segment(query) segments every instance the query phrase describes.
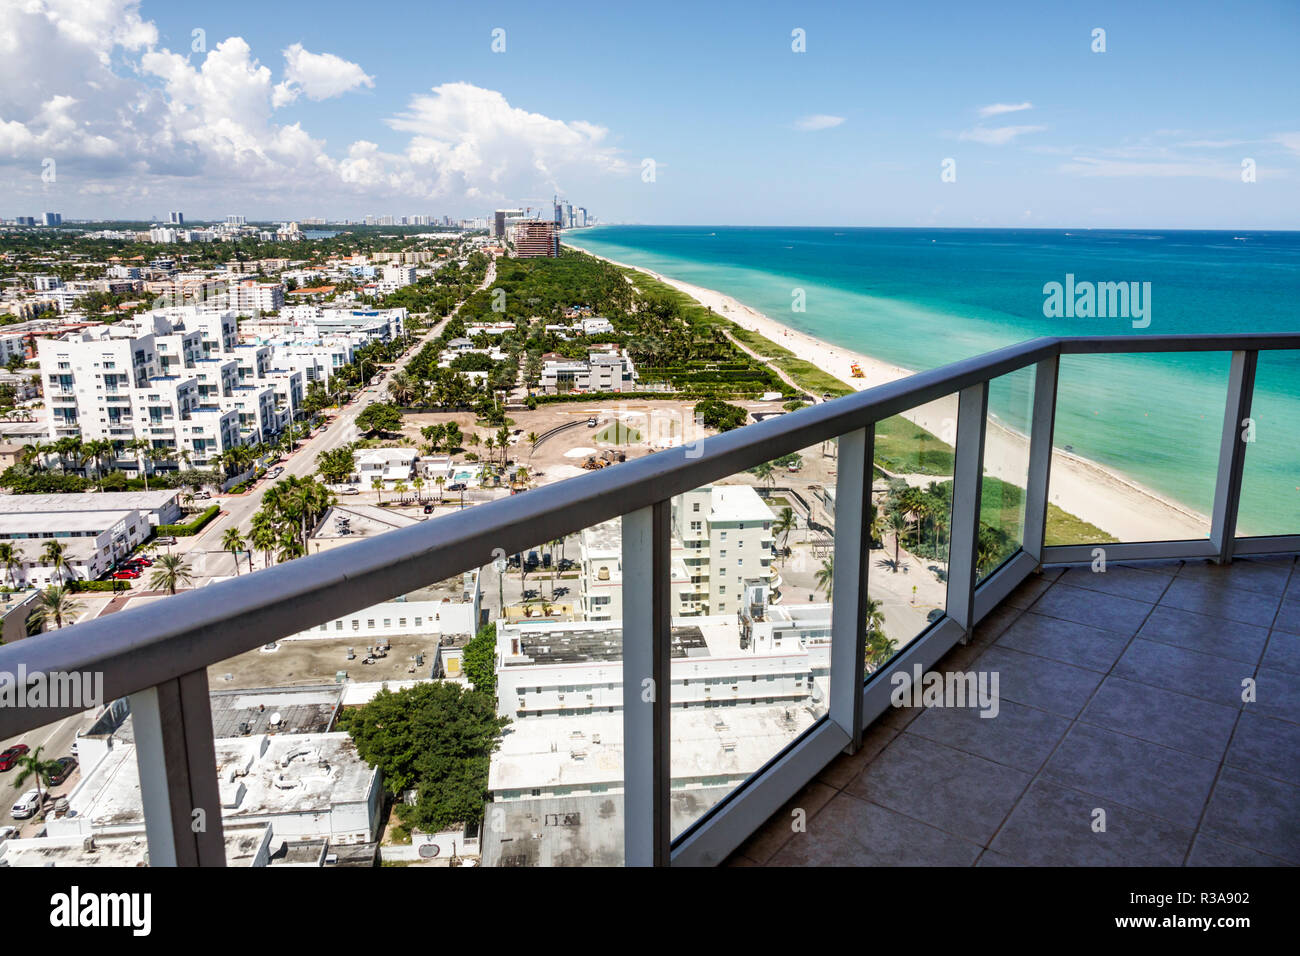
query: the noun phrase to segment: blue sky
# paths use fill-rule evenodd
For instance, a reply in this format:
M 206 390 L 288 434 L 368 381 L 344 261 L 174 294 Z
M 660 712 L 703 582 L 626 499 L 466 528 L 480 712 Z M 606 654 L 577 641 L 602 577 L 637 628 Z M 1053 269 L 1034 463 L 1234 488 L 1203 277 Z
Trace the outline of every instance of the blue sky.
M 995 13 L 971 3 L 846 4 L 683 4 L 249 3 L 195 4 L 121 0 L 47 0 L 44 12 L 25 12 L 12 33 L 24 52 L 0 67 L 0 187 L 20 205 L 0 217 L 57 208 L 69 216 L 152 216 L 179 207 L 195 218 L 237 212 L 256 218 L 412 213 L 481 215 L 500 205 L 538 203 L 557 191 L 606 221 L 923 226 L 1061 226 L 1295 228 L 1300 221 L 1300 75 L 1293 50 L 1300 35 L 1300 3 L 1001 3 Z M 54 184 L 38 176 L 46 156 L 60 162 Z M 1105 29 L 1106 52 L 1091 51 L 1093 29 Z M 790 49 L 795 28 L 806 31 L 806 53 Z M 1242 183 L 1241 163 L 1255 161 L 1256 182 Z M 943 160 L 955 160 L 955 182 L 941 181 Z M 491 51 L 495 28 L 505 30 L 505 52 Z M 195 28 L 205 30 L 206 50 L 191 51 Z M 654 182 L 642 181 L 646 158 L 655 160 Z

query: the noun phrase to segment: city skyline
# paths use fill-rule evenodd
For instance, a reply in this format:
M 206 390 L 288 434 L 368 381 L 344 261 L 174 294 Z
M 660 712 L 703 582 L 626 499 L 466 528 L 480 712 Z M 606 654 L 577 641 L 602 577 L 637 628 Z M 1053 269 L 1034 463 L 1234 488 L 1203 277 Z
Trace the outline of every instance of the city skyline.
M 261 222 L 308 216 L 360 218 L 379 209 L 427 209 L 459 219 L 487 216 L 502 206 L 546 207 L 554 194 L 576 197 L 608 223 L 1287 229 L 1297 221 L 1300 127 L 1293 104 L 1299 91 L 1286 40 L 1300 23 L 1293 5 L 1262 3 L 1247 17 L 1206 4 L 1189 4 L 1172 23 L 1159 9 L 1101 4 L 1081 14 L 1015 3 L 996 18 L 952 4 L 871 13 L 748 7 L 745 17 L 696 8 L 650 20 L 598 5 L 557 16 L 511 4 L 487 13 L 444 6 L 396 6 L 383 20 L 311 23 L 236 1 L 218 10 L 131 0 L 101 0 L 76 7 L 5 0 L 9 50 L 0 71 L 0 181 L 14 206 L 0 211 L 5 218 L 58 208 L 69 219 L 136 218 L 182 208 L 195 219 L 220 219 L 234 208 Z

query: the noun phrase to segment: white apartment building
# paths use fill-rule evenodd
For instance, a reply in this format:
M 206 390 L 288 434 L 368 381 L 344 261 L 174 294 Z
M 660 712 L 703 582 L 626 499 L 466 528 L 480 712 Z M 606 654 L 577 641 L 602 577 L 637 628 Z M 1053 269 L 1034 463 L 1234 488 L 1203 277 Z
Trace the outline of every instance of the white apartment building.
M 209 307 L 188 306 L 159 310 L 109 326 L 100 326 L 39 342 L 39 357 L 48 403 L 48 434 L 51 440 L 76 435 L 85 441 L 103 439 L 122 445 L 141 438 L 178 459 L 186 459 L 195 467 L 211 467 L 216 457 L 235 445 L 266 440 L 279 431 L 297 409 L 304 386 L 302 377 L 270 368 L 270 357 L 237 350 L 236 318 L 232 313 Z M 141 467 L 137 452 L 124 451 L 118 456 L 123 467 Z
M 410 482 L 414 475 L 414 466 L 419 454 L 416 448 L 375 448 L 359 450 L 355 456 L 357 472 L 361 486 L 368 489 L 372 487 L 373 482 L 377 479 L 386 487 L 398 481 Z
M 579 610 L 583 620 L 589 622 L 621 622 L 623 609 L 623 590 L 621 532 L 621 519 L 613 519 L 584 529 L 580 535 L 579 578 Z M 670 587 L 674 602 L 671 611 L 676 617 L 694 613 L 693 593 L 694 589 L 688 574 L 681 543 L 674 534 L 672 538 L 670 557 Z
M 6 582 L 15 587 L 43 587 L 60 584 L 69 579 L 96 580 L 150 536 L 152 527 L 147 515 L 138 510 L 125 509 L 78 512 L 31 512 L 11 511 L 0 514 L 0 540 L 15 546 L 20 554 L 19 564 L 3 574 Z M 53 540 L 62 546 L 63 569 L 59 570 L 43 556 L 45 545 Z
M 570 392 L 619 392 L 635 390 L 637 383 L 637 374 L 631 359 L 625 352 L 601 351 L 590 351 L 587 360 L 571 360 L 553 355 L 543 361 L 539 384 L 544 394 L 556 394 Z
M 389 341 L 404 336 L 407 314 L 405 308 L 389 309 L 321 309 L 316 317 L 305 324 L 303 333 L 310 336 L 360 335 L 362 344 L 371 341 Z
M 5 334 L 0 336 L 0 365 L 6 364 L 15 357 L 26 358 L 26 341 L 25 336 L 18 334 Z
M 400 288 L 413 284 L 416 280 L 416 267 L 412 265 L 386 265 L 383 269 L 383 276 L 379 284 L 379 291 L 385 294 L 390 293 Z
M 260 283 L 253 280 L 230 283 L 227 290 L 230 306 L 238 314 L 248 315 L 264 312 L 279 311 L 284 305 L 284 287 L 279 283 Z
M 761 616 L 761 610 L 770 603 L 773 590 L 781 584 L 774 562 L 774 538 L 771 527 L 775 517 L 753 487 L 746 485 L 715 485 L 693 490 L 672 500 L 672 528 L 683 544 L 686 568 L 695 587 L 694 604 L 699 613 Z

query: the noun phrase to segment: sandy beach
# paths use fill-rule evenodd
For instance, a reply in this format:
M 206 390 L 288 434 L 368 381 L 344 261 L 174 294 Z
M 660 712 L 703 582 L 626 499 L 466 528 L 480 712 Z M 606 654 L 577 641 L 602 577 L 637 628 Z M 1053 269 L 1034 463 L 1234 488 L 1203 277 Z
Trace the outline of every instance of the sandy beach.
M 1058 448 L 1053 451 L 1050 497 L 1052 503 L 1123 541 L 1190 539 L 1209 536 L 1210 518 L 1184 507 L 1103 466 Z M 596 256 L 617 265 L 642 272 L 686 294 L 741 327 L 755 332 L 844 381 L 846 385 L 860 391 L 912 375 L 916 371 L 899 367 L 861 353 L 830 344 L 787 327 L 727 295 L 605 257 Z M 986 473 L 1023 487 L 1028 463 L 1028 437 L 991 421 L 986 438 Z M 908 420 L 946 440 L 952 440 L 957 413 L 956 394 L 902 413 Z M 850 365 L 858 362 L 865 377 L 851 378 Z

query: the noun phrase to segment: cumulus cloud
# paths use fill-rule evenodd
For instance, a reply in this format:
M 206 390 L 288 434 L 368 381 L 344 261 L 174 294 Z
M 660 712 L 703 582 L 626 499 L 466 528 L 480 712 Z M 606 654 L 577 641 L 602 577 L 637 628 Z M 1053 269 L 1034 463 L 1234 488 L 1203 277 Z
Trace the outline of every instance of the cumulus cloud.
M 149 197 L 172 197 L 194 203 L 319 202 L 323 194 L 376 200 L 424 198 L 494 200 L 560 190 L 580 177 L 632 170 L 603 127 L 579 120 L 560 120 L 513 105 L 499 92 L 464 83 L 445 84 L 411 98 L 405 109 L 385 122 L 407 139 L 386 149 L 365 138 L 331 147 L 300 124 L 278 120 L 278 109 L 298 99 L 326 100 L 375 83 L 362 67 L 329 53 L 310 52 L 297 43 L 282 51 L 284 70 L 277 77 L 242 37 L 226 37 L 199 57 L 158 46 L 158 29 L 140 17 L 138 0 L 0 0 L 0 155 L 0 170 L 18 195 L 62 200 L 64 208 L 80 211 L 74 196 L 96 197 L 93 214 L 108 212 L 103 199 L 113 199 L 112 213 L 139 213 L 138 202 Z M 44 185 L 39 178 L 45 156 L 58 161 L 58 183 Z
M 976 142 L 987 145 L 1005 145 L 1017 137 L 1025 134 L 1046 130 L 1045 126 L 1025 125 L 1020 126 L 988 127 L 977 127 L 961 132 L 958 139 Z
M 845 122 L 845 117 L 823 114 L 813 114 L 798 119 L 795 123 L 796 129 L 807 131 L 815 131 L 839 126 Z
M 980 117 L 985 118 L 991 116 L 1031 109 L 1032 103 L 1028 101 L 1017 104 L 1010 104 L 996 103 L 978 108 L 978 113 Z
M 328 53 L 318 54 L 309 52 L 298 42 L 283 51 L 286 64 L 283 81 L 275 87 L 272 105 L 279 107 L 295 100 L 300 94 L 317 101 L 334 98 L 361 86 L 374 87 L 373 79 L 357 64 Z

